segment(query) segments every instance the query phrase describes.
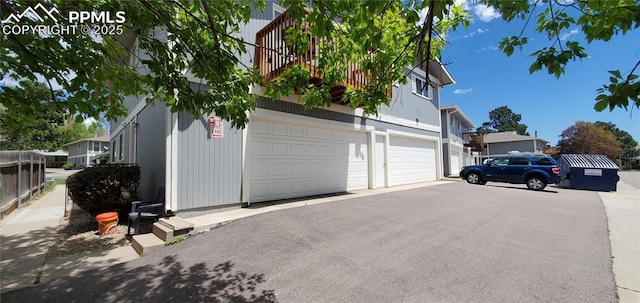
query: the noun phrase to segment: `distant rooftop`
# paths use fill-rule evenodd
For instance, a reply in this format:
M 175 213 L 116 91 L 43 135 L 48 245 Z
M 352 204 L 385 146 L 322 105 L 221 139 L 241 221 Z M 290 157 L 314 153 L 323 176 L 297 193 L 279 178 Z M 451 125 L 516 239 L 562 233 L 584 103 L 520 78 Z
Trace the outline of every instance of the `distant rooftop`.
M 510 131 L 506 132 L 489 133 L 484 135 L 484 143 L 496 143 L 507 142 L 522 141 L 537 140 L 545 142 L 550 142 L 540 137 L 533 137 L 524 135 L 520 135 L 515 131 Z
M 66 146 L 80 142 L 89 141 L 108 142 L 110 142 L 110 135 L 105 135 L 101 136 L 86 138 L 68 143 L 65 144 L 65 147 Z

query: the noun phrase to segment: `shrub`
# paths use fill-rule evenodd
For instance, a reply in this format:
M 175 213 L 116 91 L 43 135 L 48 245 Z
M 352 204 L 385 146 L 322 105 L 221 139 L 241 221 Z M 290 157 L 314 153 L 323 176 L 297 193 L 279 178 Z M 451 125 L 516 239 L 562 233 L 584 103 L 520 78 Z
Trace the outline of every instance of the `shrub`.
M 140 168 L 137 166 L 124 166 L 102 165 L 100 166 L 90 167 L 68 177 L 67 182 L 70 197 L 79 207 L 88 212 L 93 216 L 106 212 L 118 211 L 121 218 L 125 219 L 130 209 L 131 202 L 137 199 L 136 195 L 140 180 Z
M 75 163 L 67 162 L 69 163 L 66 163 L 61 167 L 65 170 L 70 170 L 74 168 L 75 167 Z

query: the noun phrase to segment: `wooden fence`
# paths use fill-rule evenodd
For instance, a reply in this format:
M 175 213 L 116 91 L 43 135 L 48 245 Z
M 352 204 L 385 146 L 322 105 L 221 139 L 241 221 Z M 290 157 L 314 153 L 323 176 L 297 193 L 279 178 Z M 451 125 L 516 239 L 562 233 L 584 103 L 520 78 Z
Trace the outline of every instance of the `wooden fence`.
M 33 194 L 43 189 L 45 184 L 46 162 L 45 156 L 39 153 L 31 151 L 0 151 L 0 206 L 1 216 L 3 217 L 15 209 L 21 207 L 24 201 L 31 201 Z

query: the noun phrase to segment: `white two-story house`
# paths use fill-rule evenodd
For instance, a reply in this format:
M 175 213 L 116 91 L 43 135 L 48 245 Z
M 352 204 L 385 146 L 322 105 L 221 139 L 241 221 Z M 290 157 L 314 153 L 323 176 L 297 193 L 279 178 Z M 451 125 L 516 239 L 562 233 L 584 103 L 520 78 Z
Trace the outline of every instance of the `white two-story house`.
M 475 127 L 473 123 L 466 115 L 458 105 L 446 105 L 440 107 L 442 128 L 443 156 L 444 172 L 445 176 L 458 176 L 460 171 L 463 166 L 468 165 L 479 164 L 479 153 L 472 151 L 470 147 L 465 147 L 465 143 L 468 143 L 469 135 Z
M 173 113 L 161 103 L 149 104 L 145 98 L 129 98 L 126 103 L 130 114 L 111 125 L 112 162 L 135 163 L 141 167 L 141 183 L 139 194 L 142 199 L 153 199 L 161 186 L 165 188 L 167 209 L 177 213 L 185 211 L 232 207 L 273 200 L 357 190 L 371 189 L 437 180 L 443 176 L 439 91 L 445 86 L 453 83 L 453 79 L 442 65 L 433 60 L 428 71 L 406 69 L 410 82 L 391 87 L 391 105 L 379 107 L 379 116 L 364 116 L 362 109 L 354 109 L 340 104 L 339 99 L 328 107 L 305 110 L 295 94 L 275 101 L 264 97 L 264 87 L 256 86 L 247 88 L 257 96 L 256 109 L 249 113 L 249 122 L 245 129 L 234 129 L 225 121 L 219 121 L 214 113 L 196 118 L 185 112 Z M 262 41 L 261 35 L 269 35 L 269 31 L 282 32 L 276 25 L 280 18 L 288 18 L 275 3 L 269 2 L 265 12 L 255 10 L 250 21 L 243 27 L 240 38 L 246 41 Z M 265 74 L 276 72 L 286 65 L 288 58 L 276 58 L 277 53 L 260 53 L 255 47 L 247 46 L 248 54 L 242 57 L 244 65 L 257 67 Z M 253 58 L 268 58 L 269 65 L 259 60 Z M 201 88 L 194 80 L 193 89 Z M 423 85 L 429 79 L 430 86 Z

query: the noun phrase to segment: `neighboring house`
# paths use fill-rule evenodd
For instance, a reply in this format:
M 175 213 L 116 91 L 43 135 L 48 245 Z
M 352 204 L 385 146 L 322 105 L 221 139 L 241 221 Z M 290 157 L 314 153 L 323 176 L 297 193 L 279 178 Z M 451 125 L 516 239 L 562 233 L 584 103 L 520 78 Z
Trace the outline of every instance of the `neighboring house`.
M 41 150 L 37 150 L 35 151 L 44 155 L 46 160 L 46 167 L 49 168 L 61 168 L 68 160 L 68 152 L 63 150 L 54 151 L 52 152 Z
M 125 103 L 130 114 L 111 125 L 111 163 L 137 163 L 141 168 L 141 182 L 138 195 L 143 199 L 153 199 L 161 186 L 165 188 L 167 209 L 174 212 L 229 207 L 264 201 L 365 189 L 371 189 L 440 179 L 443 175 L 439 92 L 442 87 L 453 83 L 453 79 L 441 64 L 432 60 L 428 74 L 419 69 L 406 70 L 410 81 L 392 86 L 390 106 L 381 106 L 377 117 L 363 116 L 363 111 L 339 104 L 339 96 L 330 107 L 305 110 L 295 94 L 275 101 L 264 97 L 264 87 L 250 87 L 251 92 L 257 95 L 256 109 L 249 114 L 249 122 L 245 129 L 232 129 L 229 122 L 216 120 L 215 113 L 197 118 L 185 112 L 173 113 L 162 103 L 151 104 L 144 97 L 127 99 Z M 255 10 L 250 21 L 242 29 L 240 38 L 246 41 L 263 41 L 256 36 L 261 29 L 261 34 L 281 33 L 283 28 L 268 26 L 274 19 L 286 17 L 273 2 L 269 2 L 266 11 Z M 247 46 L 249 54 L 242 57 L 243 64 L 258 67 L 263 74 L 276 74 L 291 58 L 280 53 L 262 53 L 251 46 Z M 193 78 L 192 89 L 203 89 Z M 145 58 L 144 52 L 136 49 L 137 57 Z M 424 85 L 428 76 L 430 85 Z M 132 63 L 140 68 L 141 62 Z
M 103 153 L 109 149 L 110 142 L 108 134 L 103 136 L 87 138 L 65 144 L 67 148 L 68 154 L 67 162 L 75 163 L 76 167 L 80 167 L 82 168 L 92 166 L 91 159 L 95 155 Z
M 520 152 L 539 153 L 543 153 L 549 141 L 540 138 L 517 134 L 516 131 L 505 132 L 489 133 L 484 135 L 484 142 L 486 146 L 482 154 L 484 158 L 490 158 L 491 156 L 508 154 L 510 152 Z
M 475 127 L 473 123 L 457 105 L 446 105 L 440 107 L 442 130 L 443 158 L 444 170 L 444 176 L 458 176 L 462 166 L 479 164 L 479 153 L 471 150 L 471 148 L 463 146 L 468 142 L 469 135 Z

